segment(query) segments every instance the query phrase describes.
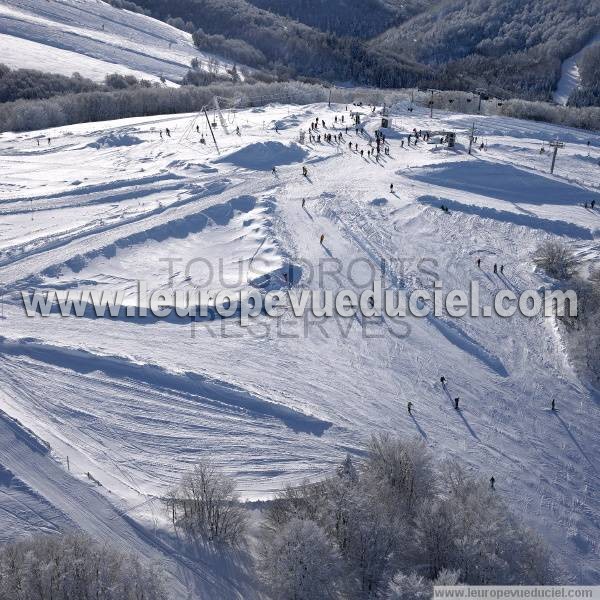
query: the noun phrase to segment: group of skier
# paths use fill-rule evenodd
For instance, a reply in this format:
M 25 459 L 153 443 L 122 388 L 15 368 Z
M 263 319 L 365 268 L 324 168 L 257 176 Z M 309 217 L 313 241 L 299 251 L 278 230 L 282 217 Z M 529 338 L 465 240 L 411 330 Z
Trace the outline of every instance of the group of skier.
M 407 404 L 407 409 L 408 413 L 412 418 L 413 414 L 413 403 L 409 401 Z M 443 389 L 445 392 L 447 389 L 446 378 L 443 376 L 440 377 L 440 382 Z M 454 410 L 460 410 L 459 405 L 460 397 L 454 397 Z M 491 490 L 494 490 L 496 481 L 494 476 L 491 476 L 489 480 Z M 556 410 L 555 404 L 555 400 L 553 398 L 552 403 L 552 411 Z
M 493 273 L 496 274 L 501 273 L 499 274 L 504 274 L 504 265 L 500 265 L 499 269 L 498 267 L 498 263 L 494 263 L 493 268 Z M 481 265 L 482 259 L 477 257 L 476 262 L 478 268 L 481 268 Z

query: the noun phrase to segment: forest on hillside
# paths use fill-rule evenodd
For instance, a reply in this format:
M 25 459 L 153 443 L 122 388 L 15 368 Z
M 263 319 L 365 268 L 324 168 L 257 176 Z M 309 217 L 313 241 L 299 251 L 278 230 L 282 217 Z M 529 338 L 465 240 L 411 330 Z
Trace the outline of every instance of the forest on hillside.
M 549 100 L 558 80 L 562 61 L 582 48 L 591 37 L 600 31 L 600 0 L 411 0 L 403 3 L 398 0 L 331 1 L 319 0 L 134 0 L 140 10 L 194 33 L 194 40 L 200 49 L 218 54 L 236 62 L 269 71 L 281 78 L 302 78 L 388 87 L 417 86 L 469 90 L 484 89 L 499 97 L 518 97 L 534 100 Z M 597 104 L 597 73 L 588 70 L 586 90 L 573 101 L 580 106 Z M 124 0 L 110 0 L 116 6 Z

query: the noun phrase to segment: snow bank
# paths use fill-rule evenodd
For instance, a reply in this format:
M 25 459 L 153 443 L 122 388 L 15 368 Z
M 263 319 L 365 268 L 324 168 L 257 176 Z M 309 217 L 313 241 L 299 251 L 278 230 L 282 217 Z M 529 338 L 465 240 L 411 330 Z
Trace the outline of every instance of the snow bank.
M 257 170 L 270 170 L 274 166 L 287 165 L 303 161 L 307 155 L 307 151 L 295 143 L 287 145 L 280 142 L 270 141 L 253 143 L 224 157 L 218 159 L 213 162 L 231 164 L 240 167 Z
M 141 144 L 144 141 L 135 136 L 125 133 L 112 132 L 108 134 L 100 137 L 96 141 L 89 144 L 88 147 L 99 149 L 102 148 L 134 146 L 133 145 Z

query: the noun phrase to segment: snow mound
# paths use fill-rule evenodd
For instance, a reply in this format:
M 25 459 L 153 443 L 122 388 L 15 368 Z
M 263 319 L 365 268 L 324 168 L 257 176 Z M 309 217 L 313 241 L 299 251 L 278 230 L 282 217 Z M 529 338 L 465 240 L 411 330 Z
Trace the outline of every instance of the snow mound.
M 290 116 L 282 119 L 276 120 L 274 123 L 278 130 L 284 130 L 292 128 L 299 127 L 301 123 L 300 118 L 296 115 L 290 115 Z
M 295 143 L 287 145 L 280 142 L 270 141 L 253 143 L 215 161 L 216 162 L 228 163 L 243 168 L 259 170 L 268 170 L 275 166 L 287 165 L 303 161 L 307 155 L 307 151 Z
M 126 133 L 120 133 L 112 132 L 108 134 L 100 137 L 96 141 L 89 144 L 88 147 L 99 149 L 101 148 L 124 147 L 140 144 L 144 141 L 139 138 Z

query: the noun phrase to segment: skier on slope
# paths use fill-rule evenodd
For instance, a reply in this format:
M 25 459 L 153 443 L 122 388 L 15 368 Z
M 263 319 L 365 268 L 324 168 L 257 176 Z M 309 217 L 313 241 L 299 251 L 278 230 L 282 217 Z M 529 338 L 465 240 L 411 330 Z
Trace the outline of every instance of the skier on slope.
M 444 387 L 445 389 L 446 384 L 446 380 L 444 376 L 442 376 L 440 377 L 440 381 L 442 385 L 442 387 Z
M 412 415 L 412 406 L 413 406 L 412 402 L 409 401 L 407 405 L 408 414 L 411 415 Z
M 497 274 L 497 264 L 494 264 L 493 269 L 493 273 L 496 274 Z
M 304 178 L 308 176 L 308 172 L 306 166 L 303 166 L 302 169 Z
M 454 405 L 455 410 L 458 410 L 459 408 L 459 397 L 456 397 L 454 400 L 454 401 L 455 407 Z
M 390 184 L 390 193 L 394 193 L 394 188 L 393 184 L 394 183 Z
M 325 238 L 324 234 L 321 234 L 320 239 L 320 244 L 323 245 L 324 239 Z
M 493 491 L 495 488 L 495 478 L 492 476 L 490 479 L 490 487 Z
M 477 267 L 480 268 L 481 268 L 481 258 L 477 258 Z
M 170 137 L 171 137 L 171 134 L 169 128 L 166 128 L 165 131 L 167 136 Z

